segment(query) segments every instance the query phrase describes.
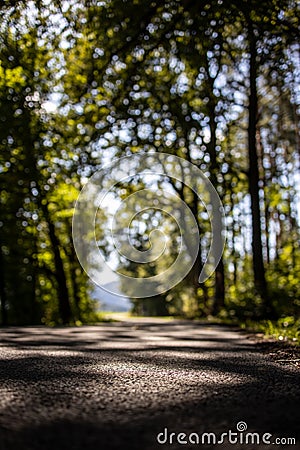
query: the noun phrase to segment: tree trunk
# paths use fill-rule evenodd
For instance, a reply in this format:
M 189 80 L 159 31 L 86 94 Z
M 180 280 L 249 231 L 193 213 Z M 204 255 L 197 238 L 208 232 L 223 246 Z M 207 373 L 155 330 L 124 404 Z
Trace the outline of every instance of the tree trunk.
M 257 112 L 258 110 L 258 99 L 256 79 L 257 79 L 257 45 L 252 23 L 249 15 L 247 18 L 250 59 L 250 84 L 249 107 L 248 130 L 248 145 L 249 167 L 248 178 L 249 176 L 249 192 L 251 200 L 252 230 L 252 243 L 253 261 L 254 283 L 256 292 L 263 300 L 265 312 L 269 307 L 268 302 L 264 263 L 263 262 L 263 252 L 261 226 L 261 217 L 259 195 L 259 180 L 258 155 L 256 141 Z
M 80 297 L 79 293 L 80 291 L 80 286 L 77 280 L 76 270 L 78 266 L 78 261 L 77 256 L 75 250 L 73 241 L 71 240 L 69 244 L 68 249 L 67 255 L 69 260 L 70 272 L 70 279 L 72 288 L 73 298 L 73 302 L 75 309 L 75 316 L 77 320 L 81 320 Z M 69 236 L 72 236 L 72 229 L 71 224 L 67 223 L 67 227 Z
M 68 290 L 66 277 L 60 252 L 60 248 L 59 241 L 56 235 L 55 226 L 50 217 L 50 215 L 47 206 L 46 204 L 43 209 L 46 220 L 48 224 L 49 234 L 49 238 L 50 238 L 54 255 L 55 271 L 56 278 L 58 289 L 59 308 L 60 314 L 63 324 L 68 324 L 71 319 L 71 312 L 69 294 Z
M 1 309 L 1 313 L 2 325 L 6 326 L 8 322 L 7 319 L 7 312 L 6 308 L 7 302 L 5 287 L 4 263 L 3 258 L 2 249 L 0 244 L 0 289 Z
M 224 268 L 224 266 L 223 259 L 221 258 L 216 268 L 215 273 L 215 291 L 214 302 L 212 312 L 213 315 L 217 315 L 224 306 L 225 292 Z
M 217 157 L 216 147 L 217 143 L 216 134 L 216 100 L 213 93 L 214 87 L 214 79 L 209 76 L 208 79 L 209 86 L 209 90 L 208 94 L 210 99 L 209 106 L 210 125 L 211 139 L 208 147 L 210 158 L 210 171 L 211 173 L 210 180 L 216 190 L 218 184 L 217 175 L 218 171 L 220 171 L 218 166 Z M 224 269 L 223 258 L 222 256 L 215 270 L 215 284 L 214 301 L 212 309 L 212 314 L 217 315 L 224 306 L 225 302 L 225 282 Z M 207 61 L 207 72 L 209 75 L 208 63 Z M 220 235 L 218 240 L 222 241 L 222 237 Z

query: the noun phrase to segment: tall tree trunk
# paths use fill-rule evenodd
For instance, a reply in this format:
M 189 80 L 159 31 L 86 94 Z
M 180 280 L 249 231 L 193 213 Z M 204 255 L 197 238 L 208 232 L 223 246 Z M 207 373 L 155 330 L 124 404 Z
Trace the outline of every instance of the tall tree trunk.
M 54 255 L 55 271 L 56 278 L 58 289 L 59 308 L 60 314 L 63 324 L 68 324 L 71 319 L 71 314 L 70 301 L 66 277 L 64 269 L 63 262 L 60 252 L 60 246 L 59 241 L 56 235 L 55 226 L 50 217 L 47 205 L 43 205 L 43 211 L 48 225 L 49 233 L 49 237 L 51 242 Z
M 265 309 L 264 314 L 269 309 L 265 271 L 263 260 L 262 233 L 261 232 L 261 217 L 259 195 L 259 180 L 258 157 L 256 138 L 257 115 L 258 109 L 257 78 L 257 43 L 250 15 L 246 14 L 246 18 L 248 27 L 248 33 L 250 57 L 250 84 L 249 107 L 248 130 L 248 145 L 249 167 L 248 178 L 249 176 L 249 190 L 251 201 L 252 229 L 252 244 L 253 260 L 254 282 L 256 292 L 263 300 Z
M 223 259 L 221 258 L 216 268 L 215 273 L 215 294 L 214 299 L 213 310 L 212 311 L 213 315 L 217 315 L 224 306 L 225 296 L 225 287 L 224 266 Z
M 6 310 L 7 301 L 5 287 L 5 279 L 4 264 L 2 251 L 1 247 L 1 243 L 0 246 L 0 291 L 1 309 L 1 313 L 2 325 L 6 325 L 8 324 L 7 317 L 7 308 Z
M 264 261 L 268 264 L 270 263 L 270 256 L 269 233 L 269 222 L 270 224 L 269 216 L 269 212 L 270 202 L 269 198 L 267 194 L 267 189 L 268 185 L 266 173 L 263 162 L 264 158 L 267 156 L 264 150 L 261 137 L 261 131 L 259 127 L 257 127 L 256 134 L 257 138 L 256 143 L 257 147 L 258 159 L 259 172 L 261 173 L 260 179 L 262 183 L 263 196 L 264 200 L 264 213 L 263 211 L 264 223 L 263 235 L 264 241 L 264 252 L 263 257 Z
M 269 211 L 270 207 L 270 203 L 268 199 L 265 199 L 265 231 L 266 251 L 266 258 L 267 264 L 270 264 L 270 213 Z
M 30 320 L 32 324 L 36 324 L 40 323 L 39 309 L 37 299 L 36 293 L 37 277 L 38 272 L 37 255 L 38 251 L 37 247 L 37 243 L 36 236 L 34 236 L 32 254 L 30 260 L 31 260 L 32 274 L 32 279 L 31 284 L 32 282 L 31 301 L 31 311 Z
M 209 106 L 210 126 L 211 138 L 208 147 L 210 158 L 210 170 L 211 174 L 210 179 L 212 184 L 216 188 L 218 183 L 217 174 L 219 169 L 217 159 L 216 147 L 217 143 L 216 133 L 217 129 L 216 124 L 216 100 L 213 92 L 214 88 L 214 79 L 208 75 L 209 90 L 208 94 L 210 99 Z M 214 301 L 212 309 L 212 314 L 217 315 L 224 306 L 225 302 L 225 280 L 223 258 L 222 256 L 215 270 L 215 284 Z M 208 60 L 207 62 L 207 72 L 209 75 Z M 222 241 L 221 235 L 217 238 Z M 221 229 L 219 231 L 221 234 Z
M 81 320 L 80 297 L 79 293 L 80 291 L 80 285 L 78 282 L 78 277 L 76 271 L 77 267 L 78 269 L 78 261 L 74 246 L 73 240 L 71 240 L 68 246 L 68 248 L 66 253 L 69 260 L 69 264 L 70 268 L 69 270 L 70 274 L 70 281 L 72 289 L 73 299 L 73 303 L 75 308 L 74 315 L 77 320 Z M 72 230 L 71 223 L 67 221 L 66 223 L 67 229 L 67 233 L 72 237 Z
M 236 287 L 237 281 L 237 271 L 238 267 L 237 266 L 237 262 L 238 256 L 236 248 L 236 240 L 237 232 L 236 228 L 237 224 L 239 227 L 238 219 L 236 219 L 236 217 L 234 213 L 234 205 L 235 207 L 233 187 L 231 185 L 230 195 L 230 199 L 232 215 L 232 246 L 231 255 L 233 267 L 233 283 Z

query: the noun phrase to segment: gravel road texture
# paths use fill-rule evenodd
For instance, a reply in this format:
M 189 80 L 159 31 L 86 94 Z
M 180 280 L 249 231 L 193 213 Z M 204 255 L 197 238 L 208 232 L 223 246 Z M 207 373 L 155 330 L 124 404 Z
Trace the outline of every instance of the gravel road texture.
M 248 449 L 287 448 L 300 449 L 300 383 L 299 368 L 291 357 L 284 359 L 285 354 L 274 348 L 266 348 L 242 332 L 230 327 L 182 321 L 167 321 L 160 319 L 137 319 L 94 326 L 45 328 L 41 327 L 13 327 L 0 329 L 0 450 L 102 450 L 118 449 L 143 450 L 163 448 L 173 449 L 192 448 Z M 238 440 L 245 439 L 246 433 L 259 433 L 260 444 L 252 443 L 230 443 L 227 436 L 222 444 L 214 443 L 212 435 L 202 443 L 202 433 L 214 433 L 219 441 L 222 433 L 237 432 L 238 422 L 245 422 L 247 430 L 237 433 Z M 261 437 L 266 433 L 271 433 L 270 444 L 264 444 Z M 284 445 L 288 437 L 296 439 L 296 445 Z M 284 438 L 279 445 L 272 443 L 279 438 Z

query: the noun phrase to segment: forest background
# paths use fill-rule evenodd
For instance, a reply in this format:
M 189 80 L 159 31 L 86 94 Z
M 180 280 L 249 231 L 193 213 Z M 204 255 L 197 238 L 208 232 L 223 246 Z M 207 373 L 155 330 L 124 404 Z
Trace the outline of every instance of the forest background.
M 218 317 L 223 320 L 278 320 L 288 329 L 292 326 L 299 335 L 300 288 L 299 207 L 300 184 L 299 105 L 299 4 L 295 1 L 246 1 L 136 0 L 16 1 L 0 1 L 0 159 L 1 213 L 0 291 L 2 324 L 78 324 L 98 321 L 97 304 L 92 298 L 92 285 L 78 262 L 72 239 L 72 218 L 76 200 L 86 180 L 106 162 L 122 156 L 145 152 L 163 152 L 183 158 L 200 168 L 214 185 L 225 208 L 227 233 L 226 248 L 213 276 L 204 284 L 198 285 L 197 276 L 207 254 L 209 225 L 206 212 L 192 192 L 180 185 L 170 184 L 174 191 L 192 210 L 200 230 L 200 245 L 197 259 L 189 274 L 178 286 L 154 298 L 133 300 L 133 312 L 142 315 L 171 315 L 189 318 Z M 145 271 L 145 267 L 130 263 L 125 267 L 128 275 L 148 276 L 162 269 L 153 264 Z M 145 182 L 138 177 L 119 187 L 123 198 L 145 187 Z M 138 225 L 130 231 L 140 248 L 147 245 Z M 109 247 L 103 241 L 102 252 L 109 253 Z M 166 222 L 165 233 L 172 233 L 172 227 Z

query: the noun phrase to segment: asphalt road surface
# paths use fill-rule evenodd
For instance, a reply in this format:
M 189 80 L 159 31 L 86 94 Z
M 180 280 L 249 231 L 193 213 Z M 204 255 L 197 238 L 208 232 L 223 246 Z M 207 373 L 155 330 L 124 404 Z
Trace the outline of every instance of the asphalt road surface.
M 300 386 L 299 367 L 290 360 L 279 359 L 277 352 L 267 352 L 246 335 L 231 328 L 197 323 L 156 320 L 138 320 L 91 326 L 63 328 L 21 327 L 0 329 L 0 450 L 102 450 L 119 449 L 142 450 L 162 448 L 172 449 L 187 448 L 253 449 L 260 448 L 285 448 L 300 449 Z M 291 442 L 288 438 L 296 438 L 296 445 Z

